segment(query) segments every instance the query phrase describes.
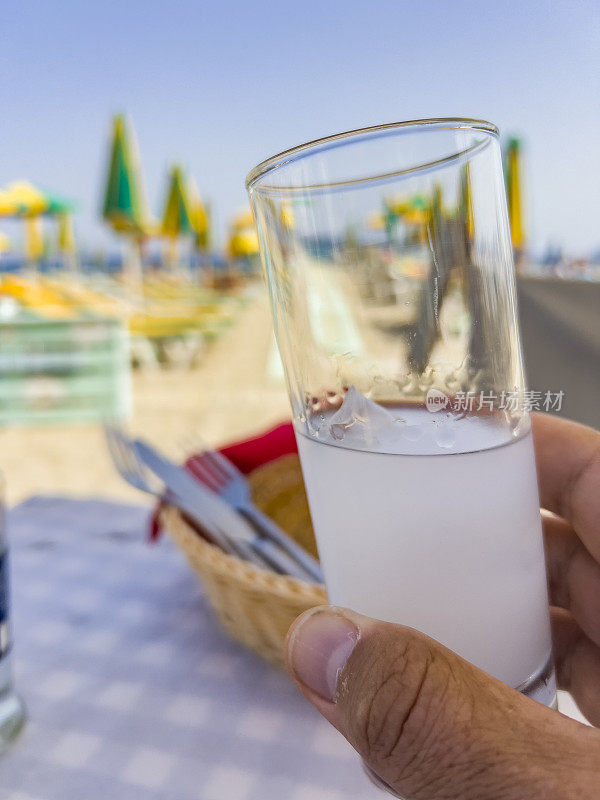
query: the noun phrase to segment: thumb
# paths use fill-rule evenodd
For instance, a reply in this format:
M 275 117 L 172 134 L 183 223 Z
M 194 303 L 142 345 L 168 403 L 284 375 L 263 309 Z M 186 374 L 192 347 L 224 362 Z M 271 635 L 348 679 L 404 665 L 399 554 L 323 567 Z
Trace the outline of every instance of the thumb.
M 377 621 L 345 609 L 321 606 L 300 616 L 289 631 L 287 642 L 287 665 L 302 693 L 348 740 L 377 775 L 402 797 L 415 800 L 522 800 L 585 797 L 592 784 L 597 787 L 600 743 L 597 733 L 529 699 L 482 672 L 430 638 L 410 628 Z

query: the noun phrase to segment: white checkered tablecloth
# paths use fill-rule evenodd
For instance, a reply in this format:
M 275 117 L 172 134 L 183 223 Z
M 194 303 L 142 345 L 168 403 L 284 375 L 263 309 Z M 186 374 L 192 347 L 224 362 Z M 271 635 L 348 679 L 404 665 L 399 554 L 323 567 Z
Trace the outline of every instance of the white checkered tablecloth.
M 144 541 L 148 510 L 98 501 L 77 501 L 60 498 L 34 498 L 9 512 L 17 686 L 27 702 L 29 719 L 22 737 L 0 763 L 0 800 L 352 800 L 384 797 L 364 777 L 357 757 L 346 742 L 303 700 L 287 677 L 230 640 L 216 624 L 196 579 L 168 539 L 151 548 Z M 561 710 L 578 715 L 573 703 L 566 695 Z
M 382 797 L 368 782 L 352 749 L 301 697 L 287 677 L 227 638 L 215 621 L 197 581 L 182 556 L 167 539 L 152 548 L 144 542 L 147 509 L 98 501 L 78 501 L 60 498 L 33 498 L 10 512 L 16 683 L 27 704 L 29 720 L 21 738 L 0 762 L 0 799 L 5 800 L 334 800 Z

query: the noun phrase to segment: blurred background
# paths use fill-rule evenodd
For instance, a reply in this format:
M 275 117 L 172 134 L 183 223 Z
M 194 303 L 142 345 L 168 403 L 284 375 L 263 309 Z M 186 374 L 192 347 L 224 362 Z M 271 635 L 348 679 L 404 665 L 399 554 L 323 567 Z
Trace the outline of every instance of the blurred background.
M 265 3 L 121 2 L 52 4 L 25 1 L 3 10 L 0 63 L 4 79 L 0 173 L 0 412 L 1 462 L 11 503 L 36 493 L 109 495 L 140 500 L 112 471 L 99 424 L 106 419 L 124 420 L 178 458 L 193 449 L 199 435 L 211 445 L 251 435 L 290 415 L 273 336 L 244 179 L 250 168 L 273 153 L 329 133 L 396 120 L 463 115 L 491 120 L 501 129 L 527 370 L 532 390 L 564 392 L 561 413 L 600 426 L 600 231 L 600 105 L 600 14 L 596 2 L 536 2 L 481 4 L 467 0 L 416 5 L 393 2 Z M 390 306 L 419 276 L 409 264 L 383 264 L 375 273 L 372 302 Z M 382 225 L 418 221 L 425 208 L 382 208 Z

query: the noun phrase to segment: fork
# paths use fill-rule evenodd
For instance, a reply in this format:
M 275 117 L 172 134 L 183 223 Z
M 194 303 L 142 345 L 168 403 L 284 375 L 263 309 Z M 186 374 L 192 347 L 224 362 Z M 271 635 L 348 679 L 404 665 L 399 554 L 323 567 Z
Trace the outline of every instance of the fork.
M 274 542 L 303 567 L 314 580 L 322 584 L 323 576 L 318 561 L 314 558 L 290 537 L 272 520 L 252 503 L 250 488 L 246 478 L 229 459 L 217 451 L 205 447 L 202 453 L 189 459 L 188 466 L 196 477 L 235 508 L 256 526 L 264 536 Z
M 229 554 L 241 555 L 240 551 L 233 546 L 212 520 L 207 519 L 206 514 L 199 516 L 198 509 L 185 500 L 166 489 L 161 491 L 160 484 L 156 479 L 153 480 L 149 471 L 140 460 L 132 444 L 118 427 L 108 424 L 104 424 L 104 431 L 109 451 L 116 469 L 124 480 L 139 490 L 151 494 L 158 499 L 171 501 L 201 526 L 208 539 Z
M 175 491 L 173 486 L 169 487 L 162 478 L 168 476 L 161 474 L 161 481 L 151 479 L 155 472 L 148 469 L 141 457 L 139 450 L 142 443 L 131 441 L 117 425 L 104 424 L 104 430 L 110 454 L 119 474 L 134 487 L 176 505 L 201 527 L 207 539 L 228 554 L 237 556 L 258 566 L 306 580 L 308 575 L 299 569 L 297 563 L 269 541 L 260 537 L 234 509 L 189 476 L 191 483 L 186 485 L 187 491 Z M 221 515 L 227 520 L 227 532 L 223 531 L 215 518 L 218 510 L 214 507 L 217 502 L 224 505 Z M 182 469 L 164 459 L 148 445 L 144 445 L 145 450 L 152 451 L 154 461 L 161 460 L 172 471 Z
M 163 481 L 166 486 L 179 498 L 199 498 L 205 514 L 212 512 L 213 518 L 218 518 L 225 529 L 227 538 L 234 547 L 252 551 L 245 554 L 246 558 L 281 573 L 305 580 L 312 580 L 312 576 L 296 560 L 292 558 L 274 541 L 262 535 L 252 523 L 222 497 L 212 491 L 189 471 L 167 459 L 145 441 L 138 439 L 130 442 L 140 460 Z

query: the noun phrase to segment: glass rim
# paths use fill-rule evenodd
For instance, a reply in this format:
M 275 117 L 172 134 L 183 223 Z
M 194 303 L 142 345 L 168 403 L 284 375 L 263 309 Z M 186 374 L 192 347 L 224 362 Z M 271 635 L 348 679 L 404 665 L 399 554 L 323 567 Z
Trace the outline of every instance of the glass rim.
M 499 137 L 499 129 L 495 124 L 481 119 L 462 117 L 442 117 L 418 119 L 387 123 L 359 128 L 322 137 L 300 144 L 276 154 L 264 160 L 251 169 L 246 178 L 245 185 L 247 192 L 251 189 L 282 192 L 315 189 L 363 183 L 393 176 L 412 173 L 434 167 L 454 160 L 478 148 L 480 144 L 476 143 L 467 149 L 436 160 L 383 174 L 307 186 L 269 186 L 255 187 L 256 183 L 267 174 L 287 165 L 321 147 L 340 141 L 357 139 L 366 135 L 421 127 L 442 130 L 477 130 L 495 137 Z

